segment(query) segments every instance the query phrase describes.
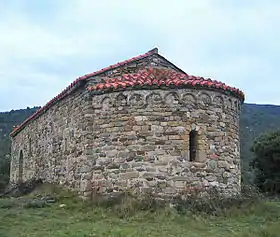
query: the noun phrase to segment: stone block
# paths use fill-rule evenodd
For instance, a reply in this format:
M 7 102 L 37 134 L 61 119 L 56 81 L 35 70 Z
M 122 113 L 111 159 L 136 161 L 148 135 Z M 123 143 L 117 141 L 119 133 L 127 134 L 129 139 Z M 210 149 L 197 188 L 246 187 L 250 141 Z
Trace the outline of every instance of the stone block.
M 178 188 L 182 189 L 186 187 L 186 182 L 184 181 L 175 181 L 174 184 L 176 188 Z
M 109 165 L 112 161 L 112 159 L 110 158 L 99 158 L 96 160 L 96 164 L 98 165 L 105 166 Z
M 90 191 L 92 188 L 92 184 L 90 180 L 82 180 L 80 183 L 80 190 L 81 192 Z
M 218 166 L 218 164 L 216 160 L 208 160 L 207 162 L 208 168 L 212 170 L 216 170 Z
M 134 161 L 136 162 L 140 162 L 144 160 L 144 157 L 139 155 L 137 155 L 136 157 L 135 155 Z
M 207 181 L 212 182 L 217 180 L 217 177 L 213 175 L 207 175 L 205 178 Z
M 121 165 L 115 162 L 111 162 L 113 163 L 108 164 L 106 168 L 109 169 L 119 169 L 120 166 Z
M 174 187 L 168 187 L 163 190 L 165 194 L 176 194 L 177 191 L 176 190 Z
M 195 167 L 199 168 L 203 168 L 207 165 L 205 163 L 195 162 L 194 162 L 191 164 Z
M 83 173 L 87 173 L 91 171 L 92 169 L 92 167 L 90 166 L 83 166 L 81 167 L 80 168 L 80 172 Z
M 162 133 L 164 130 L 162 126 L 156 125 L 151 125 L 151 131 L 154 132 Z
M 144 173 L 143 173 L 141 177 L 147 179 L 149 181 L 153 180 L 156 176 L 158 174 L 155 172 L 146 172 Z
M 146 116 L 135 116 L 134 119 L 135 117 L 135 121 L 144 121 L 148 120 Z
M 180 140 L 181 138 L 181 136 L 177 135 L 172 135 L 168 136 L 168 139 L 171 140 Z
M 121 179 L 132 179 L 140 177 L 139 176 L 139 172 L 135 171 L 130 171 L 132 172 L 121 173 L 120 176 Z
M 106 151 L 106 156 L 109 158 L 113 158 L 117 157 L 118 151 L 116 150 L 109 150 L 111 151 Z
M 130 155 L 130 151 L 128 150 L 122 150 L 124 151 L 119 151 L 118 156 L 118 157 L 125 158 L 129 156 Z
M 163 181 L 159 181 L 158 183 L 157 181 L 157 187 L 161 189 L 167 188 L 168 186 L 167 182 Z
M 84 197 L 86 200 L 92 196 L 92 191 L 85 191 L 87 192 L 83 192 L 83 196 L 82 199 Z
M 225 170 L 230 170 L 230 164 L 228 162 L 224 161 L 218 161 L 218 167 L 223 168 L 227 169 Z
M 197 157 L 196 161 L 199 162 L 205 162 L 207 158 L 206 152 L 203 150 L 198 150 L 197 153 Z

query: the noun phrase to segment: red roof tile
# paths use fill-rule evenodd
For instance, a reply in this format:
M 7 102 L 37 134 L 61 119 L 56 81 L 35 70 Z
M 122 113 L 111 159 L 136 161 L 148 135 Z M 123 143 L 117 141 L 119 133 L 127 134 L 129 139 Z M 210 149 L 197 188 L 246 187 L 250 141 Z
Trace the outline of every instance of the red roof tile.
M 206 88 L 217 89 L 223 92 L 228 92 L 234 96 L 238 98 L 243 102 L 245 97 L 243 92 L 233 87 L 228 86 L 224 83 L 209 79 L 205 79 L 201 77 L 192 76 L 168 69 L 148 68 L 149 69 L 142 70 L 135 74 L 125 74 L 121 77 L 115 78 L 109 78 L 105 79 L 103 83 L 96 84 L 88 87 L 88 90 L 94 93 L 98 93 L 104 90 L 110 92 L 118 89 L 123 89 L 131 87 L 142 86 L 150 86 L 155 85 L 159 87 L 162 86 L 167 86 L 186 87 L 184 86 L 190 87 L 190 86 L 195 88 L 200 87 Z

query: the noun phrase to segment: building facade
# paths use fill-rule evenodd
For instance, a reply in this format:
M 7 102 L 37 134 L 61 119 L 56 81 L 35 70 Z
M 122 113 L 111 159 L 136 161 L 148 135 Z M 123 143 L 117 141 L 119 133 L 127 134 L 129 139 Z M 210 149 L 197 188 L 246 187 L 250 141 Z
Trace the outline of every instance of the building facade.
M 162 196 L 176 195 L 195 189 L 206 191 L 213 186 L 226 193 L 238 193 L 240 189 L 240 160 L 239 117 L 241 105 L 244 100 L 244 95 L 240 90 L 227 86 L 223 83 L 200 77 L 190 76 L 159 54 L 156 48 L 144 54 L 78 78 L 62 92 L 20 125 L 11 134 L 12 141 L 11 183 L 22 182 L 32 178 L 39 178 L 46 182 L 56 183 L 77 191 L 83 196 L 88 197 L 97 192 L 105 194 L 123 191 L 129 189 L 152 192 Z

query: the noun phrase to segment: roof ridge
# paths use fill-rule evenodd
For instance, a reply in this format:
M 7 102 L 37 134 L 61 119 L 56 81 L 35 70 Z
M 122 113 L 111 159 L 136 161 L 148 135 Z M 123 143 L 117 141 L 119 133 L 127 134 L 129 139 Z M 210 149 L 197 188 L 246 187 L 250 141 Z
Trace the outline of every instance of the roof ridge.
M 49 101 L 43 106 L 40 108 L 33 114 L 28 118 L 25 120 L 10 133 L 11 137 L 15 136 L 17 132 L 24 128 L 27 123 L 36 118 L 39 116 L 56 103 L 62 99 L 75 87 L 82 81 L 86 80 L 90 77 L 96 76 L 107 71 L 118 68 L 119 67 L 132 62 L 145 58 L 154 54 L 158 54 L 158 48 L 154 48 L 145 53 L 128 59 L 114 64 L 101 69 L 91 73 L 78 77 L 68 86 L 60 93 Z

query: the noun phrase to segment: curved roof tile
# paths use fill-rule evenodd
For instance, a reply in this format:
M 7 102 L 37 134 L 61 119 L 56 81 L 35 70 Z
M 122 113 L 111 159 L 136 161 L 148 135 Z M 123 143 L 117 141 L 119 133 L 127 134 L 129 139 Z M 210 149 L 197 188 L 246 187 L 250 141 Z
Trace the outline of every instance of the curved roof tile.
M 229 93 L 239 99 L 243 102 L 245 97 L 243 92 L 237 88 L 228 86 L 224 83 L 214 80 L 209 79 L 205 79 L 202 77 L 191 76 L 171 69 L 155 68 L 147 68 L 149 69 L 142 70 L 137 73 L 131 74 L 125 74 L 120 77 L 114 78 L 107 78 L 101 83 L 93 85 L 88 87 L 88 90 L 94 93 L 110 92 L 116 90 L 136 87 L 141 86 L 158 86 L 159 89 L 161 86 L 168 87 L 173 86 L 182 88 L 183 87 L 191 87 L 198 88 L 215 89 L 219 90 L 225 93 Z

